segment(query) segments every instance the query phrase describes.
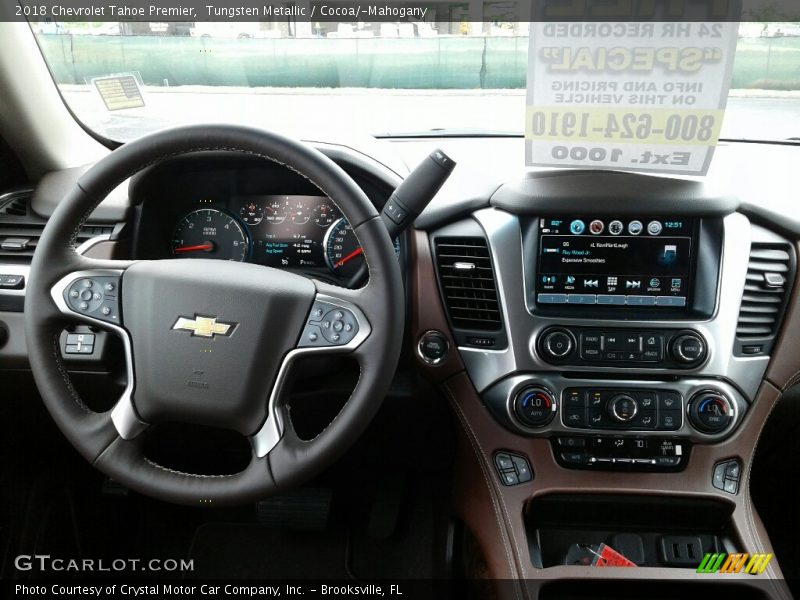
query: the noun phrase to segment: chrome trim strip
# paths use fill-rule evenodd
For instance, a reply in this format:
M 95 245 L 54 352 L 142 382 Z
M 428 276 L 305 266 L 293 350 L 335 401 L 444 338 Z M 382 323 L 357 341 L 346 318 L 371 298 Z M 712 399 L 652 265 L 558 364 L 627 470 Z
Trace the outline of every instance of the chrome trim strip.
M 345 345 L 335 346 L 296 348 L 287 354 L 280 368 L 268 402 L 268 413 L 267 418 L 259 431 L 250 438 L 255 456 L 262 459 L 279 443 L 284 431 L 284 424 L 278 408 L 278 403 L 281 397 L 287 376 L 293 363 L 297 358 L 312 354 L 334 354 L 351 352 L 363 343 L 371 333 L 371 325 L 359 307 L 348 301 L 325 294 L 317 293 L 314 302 L 322 302 L 346 309 L 353 313 L 358 324 L 358 331 L 352 340 Z
M 132 395 L 135 385 L 132 351 L 132 346 L 129 334 L 124 328 L 74 311 L 68 306 L 64 298 L 64 293 L 75 280 L 88 277 L 107 276 L 122 277 L 123 270 L 97 269 L 93 270 L 76 271 L 61 278 L 51 289 L 51 296 L 61 312 L 70 316 L 89 323 L 98 325 L 115 333 L 121 338 L 125 355 L 127 382 L 125 390 L 111 411 L 111 418 L 120 436 L 127 441 L 136 437 L 150 425 L 141 420 L 137 413 L 133 404 Z
M 109 241 L 111 238 L 111 234 L 102 234 L 93 237 L 87 240 L 78 246 L 74 251 L 79 255 L 83 255 L 94 246 L 102 242 Z
M 505 416 L 519 433 L 539 437 L 553 434 L 590 435 L 628 435 L 640 437 L 678 437 L 696 442 L 713 442 L 728 436 L 736 427 L 748 408 L 747 399 L 731 385 L 714 379 L 691 377 L 675 381 L 670 379 L 656 380 L 627 379 L 623 380 L 565 378 L 557 374 L 530 373 L 517 375 L 505 379 L 485 392 L 485 400 L 496 406 L 502 403 Z M 563 393 L 566 388 L 591 387 L 624 391 L 670 389 L 678 392 L 682 395 L 681 422 L 678 430 L 627 430 L 623 428 L 606 429 L 583 427 L 579 428 L 567 427 L 563 422 Z M 690 426 L 688 415 L 689 400 L 702 391 L 711 391 L 727 396 L 733 407 L 733 419 L 725 430 L 712 434 L 701 433 Z M 559 407 L 559 417 L 543 427 L 535 428 L 527 426 L 518 419 L 514 411 L 514 400 L 519 390 L 530 386 L 543 387 L 553 394 Z
M 749 259 L 750 239 L 757 236 L 745 215 L 734 213 L 724 218 L 724 236 L 717 295 L 717 306 L 713 317 L 705 321 L 694 321 L 686 319 L 630 321 L 609 319 L 600 322 L 589 313 L 583 318 L 559 318 L 530 314 L 526 301 L 526 283 L 520 222 L 517 216 L 495 208 L 478 210 L 472 215 L 486 234 L 495 269 L 496 282 L 501 299 L 502 315 L 509 342 L 508 350 L 490 351 L 475 348 L 459 347 L 465 366 L 477 390 L 481 392 L 501 379 L 522 371 L 529 371 L 549 373 L 562 371 L 564 367 L 550 364 L 541 359 L 536 350 L 537 338 L 545 328 L 556 325 L 569 326 L 601 325 L 611 328 L 691 328 L 703 335 L 708 345 L 709 357 L 705 363 L 693 369 L 667 369 L 642 366 L 627 367 L 568 367 L 571 372 L 585 371 L 614 373 L 621 381 L 638 373 L 667 374 L 685 377 L 712 377 L 726 379 L 740 389 L 749 401 L 754 398 L 767 367 L 769 356 L 739 357 L 733 355 L 736 326 Z

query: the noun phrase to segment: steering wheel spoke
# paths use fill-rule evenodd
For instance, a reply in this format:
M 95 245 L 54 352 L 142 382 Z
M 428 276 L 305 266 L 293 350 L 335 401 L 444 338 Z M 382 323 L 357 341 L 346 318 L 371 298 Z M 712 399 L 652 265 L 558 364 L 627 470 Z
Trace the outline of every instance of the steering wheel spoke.
M 372 326 L 358 303 L 363 299 L 363 291 L 343 288 L 316 281 L 317 292 L 296 348 L 287 354 L 280 368 L 268 401 L 268 413 L 267 418 L 260 430 L 250 438 L 254 453 L 257 458 L 263 458 L 277 445 L 285 431 L 284 418 L 280 409 L 285 390 L 287 379 L 293 365 L 298 359 L 310 356 L 321 356 L 327 354 L 351 354 L 358 360 L 360 349 L 372 332 Z
M 125 271 L 135 261 L 98 261 L 86 259 L 80 259 L 83 268 L 71 271 L 58 280 L 51 290 L 51 295 L 59 311 L 67 317 L 104 328 L 115 334 L 121 339 L 124 351 L 127 385 L 122 395 L 110 412 L 110 417 L 120 437 L 126 440 L 134 439 L 149 426 L 137 414 L 132 397 L 135 384 L 133 365 L 132 345 L 129 333 L 123 326 L 121 294 L 122 278 Z

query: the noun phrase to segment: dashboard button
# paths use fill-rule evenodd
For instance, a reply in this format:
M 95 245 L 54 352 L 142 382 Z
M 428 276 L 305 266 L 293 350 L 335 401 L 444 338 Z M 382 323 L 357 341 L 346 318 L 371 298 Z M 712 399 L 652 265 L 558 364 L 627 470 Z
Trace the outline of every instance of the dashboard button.
M 591 427 L 598 428 L 603 427 L 604 414 L 601 409 L 588 409 L 588 425 Z
M 602 353 L 599 348 L 583 348 L 581 354 L 583 359 L 590 360 L 600 360 L 602 357 Z
M 664 410 L 676 410 L 680 411 L 681 407 L 681 397 L 677 392 L 671 391 L 662 391 L 664 390 L 658 392 L 658 408 Z
M 686 297 L 678 296 L 658 296 L 656 302 L 658 306 L 675 307 L 685 307 L 687 301 Z
M 420 339 L 418 346 L 418 351 L 421 358 L 427 363 L 433 365 L 439 364 L 446 358 L 449 348 L 449 344 L 446 337 L 441 332 L 435 331 L 427 331 Z M 345 331 L 348 331 L 346 327 L 350 324 L 345 324 Z
M 626 305 L 626 297 L 623 295 L 597 295 L 597 304 L 606 305 Z
M 731 422 L 733 418 L 733 406 L 726 396 L 717 392 L 710 391 L 699 393 L 692 398 L 689 405 L 689 417 L 693 426 L 700 431 L 706 433 L 717 433 L 723 431 Z
M 565 426 L 572 427 L 582 427 L 586 425 L 586 412 L 584 408 L 565 407 L 563 410 L 563 419 Z
M 656 305 L 656 296 L 650 296 L 628 295 L 627 298 L 627 304 L 633 306 L 652 306 Z
M 567 294 L 548 294 L 542 293 L 537 295 L 537 302 L 541 304 L 567 304 Z
M 617 421 L 621 423 L 626 423 L 631 421 L 635 418 L 639 408 L 637 401 L 631 396 L 627 394 L 617 394 L 609 400 L 607 409 L 610 416 Z
M 561 437 L 557 438 L 558 445 L 563 447 L 572 448 L 582 448 L 586 447 L 586 439 L 582 437 L 568 436 L 570 437 Z
M 596 295 L 592 294 L 568 294 L 568 304 L 580 304 L 587 305 L 596 303 Z
M 600 348 L 602 339 L 600 334 L 582 334 L 581 338 L 583 347 L 587 347 Z
M 583 452 L 562 452 L 560 455 L 562 460 L 566 463 L 576 465 L 580 465 L 587 464 L 588 460 L 588 455 Z
M 681 423 L 681 410 L 661 410 L 658 414 L 658 423 L 657 428 L 664 430 L 679 430 Z
M 583 390 L 575 389 L 566 389 L 563 394 L 564 407 L 585 407 L 585 393 Z
M 689 333 L 677 337 L 671 344 L 671 349 L 674 357 L 677 361 L 687 365 L 699 364 L 705 357 L 707 351 L 705 341 L 698 335 L 693 333 Z
M 573 352 L 575 344 L 571 333 L 563 329 L 552 329 L 545 332 L 540 345 L 540 349 L 546 358 L 553 360 L 562 360 L 566 358 Z
M 640 408 L 644 410 L 654 410 L 657 405 L 657 397 L 655 392 L 651 391 L 637 391 L 633 393 L 638 403 Z

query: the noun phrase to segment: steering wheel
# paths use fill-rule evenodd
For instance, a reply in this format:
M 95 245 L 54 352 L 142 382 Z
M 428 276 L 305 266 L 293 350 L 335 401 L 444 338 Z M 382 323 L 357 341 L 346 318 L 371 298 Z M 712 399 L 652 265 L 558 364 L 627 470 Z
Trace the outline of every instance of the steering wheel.
M 220 506 L 249 502 L 302 483 L 338 458 L 361 434 L 379 408 L 397 366 L 403 333 L 404 299 L 400 270 L 392 242 L 375 208 L 362 191 L 342 169 L 317 150 L 277 134 L 251 128 L 219 125 L 183 127 L 159 132 L 124 145 L 95 164 L 59 204 L 44 229 L 31 266 L 25 304 L 26 337 L 31 368 L 45 405 L 67 439 L 90 463 L 110 477 L 142 494 L 184 505 Z M 252 264 L 205 259 L 141 261 L 93 260 L 75 253 L 76 236 L 81 226 L 107 194 L 134 174 L 171 157 L 205 151 L 236 153 L 279 163 L 304 176 L 341 209 L 363 247 L 370 278 L 363 288 L 352 290 L 273 268 Z M 294 430 L 283 397 L 288 373 L 297 357 L 337 353 L 355 358 L 361 373 L 351 396 L 331 424 L 313 440 L 301 440 Z M 252 454 L 248 466 L 240 473 L 213 476 L 178 472 L 152 462 L 144 455 L 143 442 L 152 424 L 182 422 L 234 430 L 251 440 Z M 127 387 L 111 411 L 100 413 L 89 410 L 73 387 L 61 358 L 59 339 L 65 326 L 78 320 L 119 334 L 126 354 Z

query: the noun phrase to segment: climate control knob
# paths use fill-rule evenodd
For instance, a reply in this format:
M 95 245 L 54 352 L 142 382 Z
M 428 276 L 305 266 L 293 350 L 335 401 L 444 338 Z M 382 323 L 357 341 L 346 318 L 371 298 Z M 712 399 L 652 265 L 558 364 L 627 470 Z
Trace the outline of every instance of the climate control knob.
M 685 333 L 674 338 L 670 345 L 672 354 L 675 360 L 686 365 L 693 365 L 701 363 L 706 358 L 707 352 L 707 347 L 705 342 L 702 337 L 695 333 Z
M 573 336 L 568 330 L 562 329 L 548 329 L 540 339 L 539 349 L 545 358 L 552 361 L 558 361 L 566 359 L 571 355 L 575 348 L 575 344 Z
M 544 388 L 533 386 L 529 386 L 520 390 L 515 397 L 514 406 L 514 412 L 522 423 L 531 427 L 542 427 L 548 424 L 552 420 L 555 415 L 556 409 L 556 403 L 552 394 Z
M 724 395 L 715 391 L 706 391 L 696 394 L 689 402 L 689 418 L 692 425 L 701 432 L 708 433 L 718 433 L 726 429 L 733 420 L 734 408 L 730 400 Z
M 617 394 L 610 399 L 607 405 L 607 409 L 610 416 L 618 422 L 625 423 L 632 421 L 638 412 L 639 407 L 637 402 L 632 396 L 625 394 Z

